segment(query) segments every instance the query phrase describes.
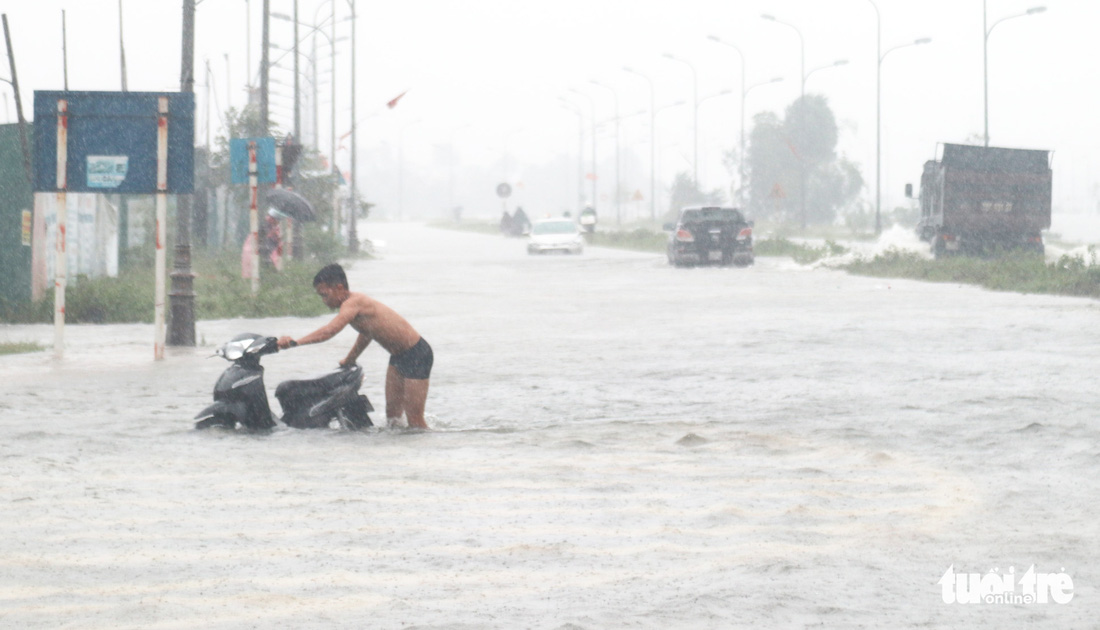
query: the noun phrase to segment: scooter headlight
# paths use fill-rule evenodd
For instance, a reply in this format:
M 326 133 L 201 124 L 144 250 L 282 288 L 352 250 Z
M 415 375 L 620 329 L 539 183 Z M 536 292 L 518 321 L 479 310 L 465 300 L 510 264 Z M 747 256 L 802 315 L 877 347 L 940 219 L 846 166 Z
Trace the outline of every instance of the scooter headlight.
M 226 359 L 231 361 L 235 361 L 241 358 L 252 343 L 251 339 L 245 340 L 237 340 L 228 342 L 217 352 Z

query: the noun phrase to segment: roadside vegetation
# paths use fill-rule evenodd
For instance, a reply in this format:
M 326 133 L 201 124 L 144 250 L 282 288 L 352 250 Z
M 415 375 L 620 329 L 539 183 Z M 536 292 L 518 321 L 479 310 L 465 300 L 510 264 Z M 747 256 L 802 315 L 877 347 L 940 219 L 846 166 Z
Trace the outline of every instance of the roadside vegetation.
M 42 351 L 43 347 L 36 343 L 26 342 L 8 342 L 4 343 L 0 343 L 0 355 L 6 355 Z
M 254 298 L 251 293 L 251 279 L 241 277 L 240 253 L 208 254 L 196 251 L 193 263 L 196 319 L 248 318 L 321 315 L 329 311 L 312 291 L 312 278 L 320 267 L 344 255 L 338 243 L 323 234 L 312 234 L 307 229 L 305 250 L 312 253 L 301 260 L 285 260 L 282 271 L 277 272 L 267 263 L 261 267 L 260 291 Z M 152 256 L 134 251 L 129 262 L 119 273 L 118 277 L 78 278 L 67 286 L 65 311 L 67 323 L 112 323 L 153 322 L 155 286 Z M 52 287 L 40 302 L 13 305 L 0 303 L 0 321 L 11 323 L 49 323 L 53 321 L 54 300 Z
M 1007 254 L 986 258 L 964 257 L 950 257 L 938 260 L 930 260 L 913 253 L 890 250 L 869 260 L 855 260 L 842 266 L 851 273 L 877 277 L 904 278 L 927 281 L 973 284 L 993 290 L 1100 298 L 1100 266 L 1086 261 L 1082 256 L 1063 256 L 1057 261 L 1048 263 L 1042 257 L 1034 255 Z
M 901 278 L 933 282 L 946 282 L 979 285 L 990 290 L 1100 298 L 1100 265 L 1096 262 L 1100 257 L 1064 256 L 1053 262 L 1047 262 L 1040 256 L 1009 252 L 984 258 L 960 256 L 933 260 L 913 252 L 890 249 L 871 258 L 858 258 L 829 265 L 854 274 L 886 278 Z M 754 249 L 757 256 L 788 257 L 800 264 L 812 264 L 825 259 L 839 257 L 849 252 L 846 247 L 831 239 L 818 246 L 796 242 L 786 236 L 790 231 L 768 228 L 772 236 L 755 240 Z M 590 245 L 613 247 L 657 253 L 664 253 L 668 234 L 645 226 L 630 230 L 620 231 L 601 229 L 585 236 Z M 499 235 L 499 227 L 491 222 L 468 222 L 459 223 L 439 222 L 436 227 Z

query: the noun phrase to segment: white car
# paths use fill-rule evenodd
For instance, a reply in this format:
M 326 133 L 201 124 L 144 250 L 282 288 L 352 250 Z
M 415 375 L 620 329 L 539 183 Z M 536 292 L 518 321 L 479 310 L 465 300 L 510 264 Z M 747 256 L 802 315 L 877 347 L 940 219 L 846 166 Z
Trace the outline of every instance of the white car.
M 580 227 L 570 218 L 537 219 L 532 225 L 527 248 L 528 254 L 536 254 L 554 251 L 577 254 L 583 253 L 585 242 Z

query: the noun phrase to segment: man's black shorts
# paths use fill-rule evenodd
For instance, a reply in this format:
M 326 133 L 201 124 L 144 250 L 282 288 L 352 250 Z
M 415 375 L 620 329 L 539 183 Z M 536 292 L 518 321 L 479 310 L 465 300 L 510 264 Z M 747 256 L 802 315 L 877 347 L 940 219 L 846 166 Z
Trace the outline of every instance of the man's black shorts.
M 434 359 L 434 355 L 430 345 L 421 337 L 415 345 L 398 355 L 392 355 L 389 362 L 405 378 L 417 380 L 425 380 L 429 378 Z

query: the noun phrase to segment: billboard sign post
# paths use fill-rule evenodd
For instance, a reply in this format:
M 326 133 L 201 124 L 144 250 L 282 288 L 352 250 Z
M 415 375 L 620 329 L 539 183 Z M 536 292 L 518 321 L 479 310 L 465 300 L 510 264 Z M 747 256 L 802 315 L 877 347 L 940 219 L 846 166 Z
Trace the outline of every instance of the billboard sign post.
M 258 294 L 260 269 L 258 193 L 258 184 L 262 183 L 281 184 L 281 178 L 279 149 L 273 137 L 258 137 L 254 138 L 230 138 L 230 158 L 231 184 L 247 184 L 250 190 L 249 239 L 245 246 L 251 246 L 250 265 L 251 290 L 254 296 Z
M 165 341 L 165 261 L 167 194 L 190 194 L 193 190 L 194 168 L 194 96 L 190 93 L 36 91 L 34 107 L 34 192 L 55 192 L 58 196 L 57 259 L 55 270 L 55 354 L 62 357 L 66 274 L 65 244 L 65 194 L 73 192 L 156 195 L 156 277 L 154 358 L 163 360 Z

